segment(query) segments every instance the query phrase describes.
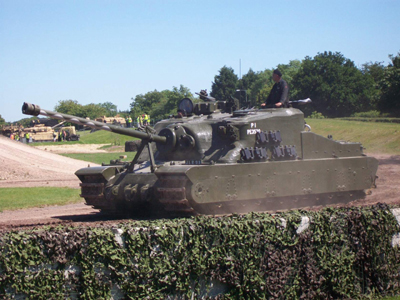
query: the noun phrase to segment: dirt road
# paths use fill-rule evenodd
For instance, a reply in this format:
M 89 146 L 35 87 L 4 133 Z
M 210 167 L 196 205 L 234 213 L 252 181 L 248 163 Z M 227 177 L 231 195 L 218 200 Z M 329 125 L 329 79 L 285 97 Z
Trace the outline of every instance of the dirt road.
M 81 168 L 89 166 L 95 166 L 95 164 L 65 157 L 55 154 L 48 150 L 40 150 L 13 140 L 0 136 L 0 187 L 20 187 L 43 186 L 53 186 L 58 187 L 63 186 L 75 188 L 79 188 L 79 180 L 74 174 L 75 171 Z
M 0 193 L 2 187 L 19 187 L 52 186 L 58 187 L 65 186 L 79 188 L 79 181 L 74 174 L 77 169 L 95 164 L 67 158 L 53 153 L 61 149 L 46 147 L 43 151 L 0 136 Z M 35 226 L 64 223 L 87 224 L 94 225 L 99 222 L 108 223 L 117 222 L 113 220 L 108 220 L 99 211 L 85 205 L 82 200 L 82 203 L 64 206 L 57 206 L 11 211 L 0 212 L 0 230 L 7 230 Z M 374 156 L 379 160 L 380 164 L 378 171 L 377 188 L 365 199 L 352 202 L 351 205 L 369 205 L 381 202 L 391 204 L 400 204 L 400 156 L 394 156 L 378 154 L 367 154 L 370 156 Z M 68 152 L 82 152 L 83 145 L 69 145 Z M 87 148 L 89 152 L 94 150 Z

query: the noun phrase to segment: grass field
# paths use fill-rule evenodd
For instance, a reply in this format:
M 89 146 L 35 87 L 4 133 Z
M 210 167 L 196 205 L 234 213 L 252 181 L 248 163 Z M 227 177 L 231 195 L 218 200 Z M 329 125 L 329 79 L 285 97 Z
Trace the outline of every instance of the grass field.
M 312 131 L 320 135 L 325 136 L 332 135 L 334 140 L 341 140 L 362 143 L 365 149 L 365 153 L 379 153 L 393 155 L 400 155 L 400 124 L 396 123 L 383 123 L 371 122 L 351 121 L 336 119 L 306 119 L 306 122 L 312 127 Z M 79 142 L 55 142 L 58 144 L 70 144 L 74 143 L 81 144 L 110 144 L 102 148 L 106 149 L 112 146 L 121 146 L 122 150 L 126 141 L 136 140 L 134 138 L 100 130 L 92 133 L 88 131 L 79 132 L 81 137 Z M 64 154 L 64 156 L 87 161 L 99 164 L 103 163 L 109 163 L 110 160 L 119 158 L 120 155 L 127 155 L 127 160 L 132 160 L 135 153 L 115 152 L 108 153 Z M 48 143 L 37 143 L 34 145 L 55 145 L 50 142 Z
M 132 161 L 136 153 L 137 152 L 112 152 L 108 153 L 71 153 L 61 154 L 61 155 L 72 158 L 85 161 L 92 162 L 98 164 L 106 163 L 110 163 L 110 160 L 114 160 L 119 158 L 121 155 L 125 155 L 128 157 L 125 159 L 121 159 L 124 161 Z
M 342 140 L 362 143 L 366 149 L 366 153 L 379 153 L 395 155 L 400 155 L 400 124 L 390 123 L 362 122 L 331 119 L 306 119 L 306 122 L 312 127 L 312 131 L 325 137 L 330 134 L 332 135 L 334 140 Z
M 0 213 L 4 210 L 13 210 L 25 208 L 46 206 L 51 205 L 62 205 L 80 202 L 83 200 L 79 195 L 81 190 L 69 188 L 38 187 L 34 188 L 30 187 L 31 188 L 1 188 L 0 199 Z
M 306 119 L 306 122 L 312 127 L 312 131 L 323 136 L 332 135 L 335 140 L 342 140 L 362 143 L 368 153 L 400 154 L 400 124 L 396 123 L 385 123 L 369 122 L 351 121 L 336 119 Z M 83 144 L 107 144 L 119 146 L 123 146 L 126 141 L 136 140 L 135 138 L 121 135 L 105 131 L 98 131 L 91 133 L 88 131 L 83 131 L 79 132 L 81 137 L 79 142 L 55 142 L 58 144 L 70 144 L 74 143 Z M 34 145 L 55 145 L 51 142 L 46 143 L 37 143 Z
M 80 131 L 76 133 L 80 135 L 80 141 L 62 142 L 48 142 L 29 144 L 32 146 L 53 145 L 58 144 L 56 145 L 60 145 L 67 144 L 65 145 L 78 144 L 107 144 L 120 146 L 124 146 L 126 141 L 131 141 L 136 139 L 136 138 L 128 136 L 121 135 L 111 132 L 101 130 L 97 131 L 91 133 L 90 129 L 85 131 Z

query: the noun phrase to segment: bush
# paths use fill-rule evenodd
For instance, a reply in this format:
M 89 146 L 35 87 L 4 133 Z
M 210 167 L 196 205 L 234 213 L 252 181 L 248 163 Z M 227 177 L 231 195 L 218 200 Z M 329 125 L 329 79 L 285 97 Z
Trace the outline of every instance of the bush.
M 309 117 L 309 118 L 314 119 L 324 119 L 325 117 L 322 113 L 315 111 L 313 112 L 312 112 L 310 116 Z
M 0 232 L 0 299 L 203 299 L 368 299 L 399 294 L 400 270 L 399 225 L 396 218 L 398 208 L 378 204 L 370 207 L 328 208 L 317 212 L 309 211 L 291 211 L 274 214 L 254 213 L 216 217 L 201 216 L 188 219 L 134 221 L 97 227 L 54 227 L 15 232 Z
M 383 114 L 380 112 L 376 110 L 372 110 L 370 111 L 364 112 L 360 112 L 352 114 L 351 117 L 371 118 L 388 117 L 388 114 Z

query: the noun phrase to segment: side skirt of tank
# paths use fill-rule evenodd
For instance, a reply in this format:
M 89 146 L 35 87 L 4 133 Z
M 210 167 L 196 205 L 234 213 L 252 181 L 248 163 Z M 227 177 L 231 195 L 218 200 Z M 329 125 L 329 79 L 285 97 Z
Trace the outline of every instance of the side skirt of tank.
M 117 175 L 108 182 L 104 189 L 105 201 L 111 205 L 112 205 L 112 211 L 108 211 L 115 215 L 129 217 L 147 218 L 157 214 L 163 208 L 158 205 L 154 195 L 154 187 L 158 178 L 152 173 L 132 173 L 127 171 Z
M 365 191 L 374 185 L 378 163 L 375 158 L 360 156 L 361 157 L 289 161 L 201 166 L 196 165 L 172 166 L 156 171 L 157 178 L 167 183 L 161 185 L 159 196 L 160 201 L 182 205 L 182 211 L 193 214 L 200 213 L 204 214 L 241 213 L 253 211 L 271 211 L 346 203 L 353 200 L 365 197 Z M 170 185 L 174 181 L 181 184 Z
M 163 205 L 154 197 L 154 187 L 157 182 L 157 178 L 154 173 L 147 172 L 137 173 L 128 172 L 121 166 L 111 165 L 113 166 L 105 166 L 80 169 L 75 173 L 81 181 L 81 197 L 85 198 L 86 204 L 94 207 L 109 215 L 117 217 L 133 217 L 144 218 L 160 216 L 169 216 L 165 212 Z
M 121 167 L 113 166 L 103 166 L 101 167 L 89 167 L 80 169 L 74 173 L 81 181 L 80 185 L 81 187 L 81 192 L 80 196 L 85 199 L 87 205 L 91 206 L 96 209 L 99 209 L 103 211 L 114 211 L 113 203 L 106 201 L 104 191 L 108 181 L 121 171 Z

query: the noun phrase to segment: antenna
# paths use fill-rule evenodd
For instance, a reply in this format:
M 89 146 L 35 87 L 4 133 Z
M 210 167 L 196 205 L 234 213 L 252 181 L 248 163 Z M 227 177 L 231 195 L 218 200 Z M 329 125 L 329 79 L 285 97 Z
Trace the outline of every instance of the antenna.
M 239 59 L 239 79 L 241 79 L 241 59 Z

